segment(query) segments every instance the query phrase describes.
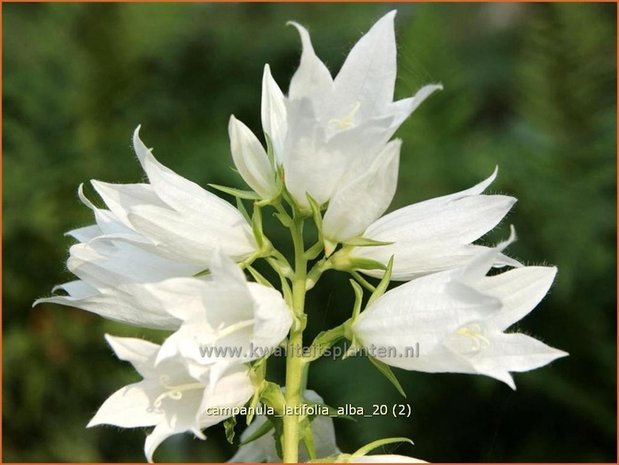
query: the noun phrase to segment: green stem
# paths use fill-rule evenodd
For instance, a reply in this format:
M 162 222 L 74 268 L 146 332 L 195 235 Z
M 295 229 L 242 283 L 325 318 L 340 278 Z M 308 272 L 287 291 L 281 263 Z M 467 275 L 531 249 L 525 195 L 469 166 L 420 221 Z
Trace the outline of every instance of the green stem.
M 302 346 L 303 342 L 303 333 L 305 326 L 305 301 L 307 269 L 307 262 L 305 255 L 303 236 L 303 219 L 295 214 L 290 229 L 294 245 L 295 261 L 295 268 L 292 283 L 292 303 L 294 315 L 294 320 L 289 339 L 286 366 L 286 385 L 285 400 L 287 409 L 292 409 L 292 414 L 285 412 L 283 419 L 283 461 L 287 463 L 297 463 L 299 446 L 299 415 L 294 413 L 301 401 L 304 367 Z

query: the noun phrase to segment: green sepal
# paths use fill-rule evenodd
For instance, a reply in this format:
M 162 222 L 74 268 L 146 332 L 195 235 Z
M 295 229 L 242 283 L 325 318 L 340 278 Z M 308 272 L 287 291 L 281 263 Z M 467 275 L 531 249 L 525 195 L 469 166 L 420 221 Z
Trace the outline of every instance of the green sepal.
M 262 285 L 273 288 L 274 287 L 263 275 L 250 265 L 249 264 L 246 268 L 246 269 L 252 276 L 256 282 Z
M 239 210 L 247 222 L 251 224 L 252 220 L 242 200 L 242 199 L 237 197 L 236 200 L 237 209 Z
M 407 396 L 397 378 L 389 366 L 377 359 L 369 355 L 368 358 L 373 365 L 386 377 L 404 398 L 408 397 Z
M 228 443 L 233 444 L 235 435 L 236 418 L 233 416 L 224 421 L 224 426 L 226 439 Z
M 320 205 L 318 203 L 309 193 L 306 193 L 306 197 L 310 206 L 312 217 L 318 232 L 319 239 L 322 243 L 323 239 L 322 217 Z
M 323 244 L 321 240 L 320 240 L 314 244 L 308 249 L 306 250 L 304 254 L 304 258 L 309 261 L 309 260 L 313 260 L 318 257 L 318 255 L 322 252 L 324 248 Z
M 316 452 L 313 437 L 313 432 L 311 428 L 311 419 L 306 418 L 301 421 L 300 427 L 300 438 L 305 446 L 307 452 L 310 460 L 316 459 Z
M 262 198 L 258 194 L 252 191 L 239 189 L 216 184 L 208 184 L 210 187 L 238 198 L 250 200 L 259 200 Z
M 357 269 L 374 270 L 372 269 L 386 270 L 386 266 L 382 263 L 375 260 L 370 259 L 366 258 L 355 257 L 349 259 L 349 265 L 351 269 Z
M 284 413 L 285 405 L 285 399 L 281 391 L 280 386 L 272 382 L 264 381 L 263 386 L 260 397 L 261 401 L 266 404 L 272 407 L 274 411 L 280 415 Z
M 264 357 L 259 359 L 252 364 L 249 374 L 252 383 L 255 387 L 254 393 L 248 405 L 248 413 L 246 419 L 246 424 L 249 425 L 253 420 L 255 410 L 260 400 L 263 391 L 267 386 L 265 381 L 267 361 L 269 357 Z
M 259 249 L 261 249 L 265 243 L 266 239 L 264 235 L 262 221 L 262 214 L 261 209 L 258 205 L 254 205 L 253 214 L 251 220 L 251 224 L 253 233 L 255 238 Z
M 211 274 L 211 273 L 210 269 L 205 269 L 203 270 L 198 272 L 193 275 L 193 277 L 207 276 Z
M 266 149 L 267 156 L 272 168 L 276 169 L 275 155 L 274 154 L 272 140 L 270 136 L 264 131 L 263 132 L 265 138 L 267 150 Z
M 320 332 L 315 338 L 308 350 L 310 355 L 306 360 L 306 362 L 310 362 L 316 360 L 321 357 L 324 353 L 328 349 L 341 339 L 345 337 L 345 325 L 340 325 L 329 330 Z
M 359 449 L 355 452 L 349 455 L 352 458 L 354 458 L 363 456 L 375 449 L 382 446 L 395 443 L 402 442 L 407 442 L 414 445 L 413 441 L 408 438 L 400 437 L 395 437 L 393 438 L 386 438 L 373 441 L 367 444 Z
M 361 237 L 357 237 L 352 239 L 345 242 L 346 245 L 351 246 L 359 247 L 376 246 L 385 246 L 394 244 L 394 242 L 380 241 L 368 238 Z
M 333 266 L 337 270 L 351 272 L 361 269 L 370 270 L 375 269 L 386 270 L 386 266 L 382 263 L 376 260 L 360 257 L 351 256 L 352 249 L 347 245 L 332 256 L 330 260 Z M 327 250 L 327 246 L 328 240 L 325 240 L 325 249 L 328 257 L 329 255 L 329 250 Z M 331 247 L 335 247 L 337 244 L 331 243 Z
M 384 294 L 390 282 L 393 268 L 394 258 L 395 257 L 391 256 L 388 263 L 383 276 L 381 280 L 373 292 L 368 301 L 367 306 L 371 305 L 373 302 Z
M 355 300 L 351 319 L 353 323 L 360 313 L 363 300 L 363 290 L 359 284 L 355 281 L 351 279 L 349 281 L 353 289 L 355 296 Z
M 240 443 L 241 446 L 245 445 L 258 439 L 266 434 L 271 431 L 274 427 L 273 423 L 269 420 L 267 420 L 251 435 Z
M 325 253 L 326 257 L 330 257 L 333 254 L 337 247 L 338 243 L 325 238 L 323 240 Z
M 272 423 L 274 430 L 275 443 L 276 447 L 276 451 L 279 457 L 283 459 L 283 447 L 282 442 L 284 434 L 283 421 L 282 417 L 275 416 L 271 416 L 267 415 L 267 419 Z

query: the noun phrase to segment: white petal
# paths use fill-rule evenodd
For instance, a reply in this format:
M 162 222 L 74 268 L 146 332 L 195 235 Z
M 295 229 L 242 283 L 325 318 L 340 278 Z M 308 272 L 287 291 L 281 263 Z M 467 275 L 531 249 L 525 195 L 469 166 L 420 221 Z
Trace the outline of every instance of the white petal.
M 80 242 L 87 242 L 92 239 L 103 234 L 102 230 L 96 225 L 91 225 L 84 227 L 75 229 L 67 232 L 65 235 L 72 237 Z
M 320 101 L 329 97 L 333 85 L 333 81 L 330 72 L 324 64 L 316 55 L 314 51 L 308 31 L 302 26 L 295 22 L 288 22 L 296 28 L 301 38 L 303 49 L 300 64 L 297 70 L 291 79 L 289 91 L 289 98 L 294 99 L 300 99 L 307 98 Z
M 78 188 L 78 196 L 83 203 L 94 212 L 96 223 L 102 234 L 108 235 L 113 234 L 119 234 L 134 235 L 134 232 L 129 225 L 123 224 L 121 220 L 114 214 L 111 211 L 97 208 L 85 195 L 83 191 L 83 183 Z
M 135 229 L 154 242 L 159 252 L 163 255 L 174 260 L 203 265 L 207 264 L 214 249 L 219 247 L 228 255 L 239 260 L 246 258 L 256 250 L 256 244 L 250 227 L 241 215 L 231 221 L 227 218 L 223 219 L 215 215 L 201 215 L 185 213 L 180 213 L 150 205 L 142 205 L 131 209 L 128 217 Z
M 220 249 L 216 249 L 213 254 L 211 261 L 209 265 L 214 282 L 225 287 L 233 283 L 238 286 L 244 286 L 247 281 L 241 268 Z
M 486 317 L 500 308 L 500 303 L 497 299 L 483 295 L 471 289 L 467 294 L 453 292 L 451 286 L 454 273 L 450 271 L 428 275 L 409 282 L 387 292 L 362 312 L 353 326 L 353 330 L 365 347 L 386 350 L 394 350 L 398 353 L 386 353 L 382 355 L 376 351 L 374 356 L 391 365 L 407 369 L 422 371 L 444 371 L 443 367 L 432 368 L 432 364 L 436 364 L 434 357 L 438 357 L 442 354 L 433 352 L 442 344 L 443 339 L 465 324 Z M 406 357 L 407 348 L 413 347 L 419 343 L 420 357 Z
M 90 180 L 93 187 L 101 197 L 110 211 L 126 225 L 131 226 L 127 218 L 127 214 L 130 209 L 137 205 L 155 205 L 163 207 L 168 207 L 155 193 L 151 185 L 147 184 L 115 184 L 107 183 L 95 180 Z
M 323 229 L 325 236 L 335 242 L 344 242 L 362 234 L 370 224 L 384 212 L 390 204 L 396 189 L 397 182 L 401 141 L 396 139 L 388 144 L 364 173 L 336 192 L 332 198 L 324 218 Z
M 255 315 L 254 335 L 252 340 L 253 346 L 268 349 L 276 348 L 287 335 L 292 323 L 291 311 L 288 307 L 282 296 L 277 290 L 255 283 L 249 283 L 249 290 L 254 301 Z
M 179 432 L 173 430 L 167 423 L 163 422 L 158 424 L 150 434 L 146 438 L 144 448 L 145 455 L 149 463 L 153 463 L 153 457 L 154 453 L 159 445 L 166 439 L 171 436 Z
M 387 214 L 369 226 L 363 236 L 370 238 L 395 244 L 385 246 L 355 248 L 352 255 L 374 259 L 386 263 L 393 254 L 395 258 L 392 278 L 397 280 L 408 279 L 431 272 L 462 265 L 481 250 L 490 250 L 469 244 L 482 236 L 499 223 L 515 202 L 515 198 L 498 195 L 479 195 L 496 176 L 496 170 L 491 177 L 474 187 L 461 192 L 411 205 Z M 494 253 L 495 265 L 518 264 L 507 257 Z M 370 272 L 366 274 L 381 276 L 382 272 Z
M 153 400 L 162 392 L 162 387 L 155 384 L 142 381 L 142 382 L 126 386 L 120 389 L 113 394 L 104 402 L 95 415 L 88 424 L 87 427 L 97 426 L 103 424 L 108 424 L 126 428 L 150 426 L 155 425 L 163 419 L 162 413 L 155 411 L 152 407 Z
M 96 288 L 89 284 L 81 280 L 77 280 L 58 285 L 53 287 L 52 292 L 55 292 L 59 289 L 63 290 L 68 293 L 68 295 L 74 298 L 84 298 L 92 296 L 97 294 Z
M 343 181 L 353 179 L 362 173 L 383 148 L 388 139 L 392 117 L 373 119 L 344 130 L 329 129 L 322 126 L 316 118 L 311 103 L 306 99 L 299 101 L 288 102 L 288 110 L 291 117 L 284 158 L 285 178 L 286 186 L 297 202 L 304 208 L 309 208 L 305 193 L 310 193 L 319 204 L 327 202 Z M 332 133 L 328 135 L 326 128 Z
M 569 355 L 565 352 L 551 347 L 534 338 L 519 333 L 509 334 L 496 333 L 491 336 L 489 346 L 470 360 L 478 372 L 498 379 L 505 382 L 515 390 L 514 386 L 506 376 L 506 372 L 520 372 L 529 371 L 546 365 L 554 360 Z
M 236 167 L 247 184 L 264 199 L 270 199 L 276 196 L 279 190 L 276 181 L 274 171 L 269 161 L 266 153 L 259 141 L 249 128 L 232 115 L 229 122 L 229 134 L 231 145 L 232 156 Z
M 335 92 L 333 106 L 337 108 L 345 109 L 357 102 L 360 103 L 358 113 L 361 120 L 381 112 L 392 102 L 396 75 L 396 48 L 393 22 L 396 12 L 395 10 L 388 13 L 375 23 L 369 31 L 354 46 L 334 81 Z
M 389 108 L 389 112 L 394 115 L 394 122 L 393 120 L 394 131 L 431 95 L 435 92 L 444 88 L 441 84 L 432 84 L 423 86 L 413 97 L 400 100 L 392 103 Z
M 497 298 L 502 301 L 503 306 L 499 313 L 491 320 L 491 324 L 498 330 L 504 330 L 530 313 L 549 291 L 557 272 L 557 267 L 521 267 L 493 276 L 484 278 L 476 287 L 479 291 Z
M 265 65 L 262 83 L 261 118 L 264 132 L 270 137 L 275 158 L 280 166 L 283 162 L 283 156 L 284 144 L 288 128 L 285 97 L 277 84 L 271 74 L 269 66 Z
M 129 282 L 145 282 L 156 281 L 173 276 L 190 276 L 201 270 L 199 266 L 182 263 L 163 258 L 131 243 L 103 239 L 89 242 L 85 244 L 76 244 L 70 248 L 70 256 L 67 262 L 68 269 L 80 278 L 98 286 L 114 287 Z
M 161 346 L 142 339 L 134 338 L 112 336 L 106 333 L 105 337 L 118 358 L 131 363 L 135 366 L 144 364 L 154 357 Z
M 233 368 L 217 382 L 213 389 L 209 390 L 204 397 L 199 409 L 198 421 L 202 429 L 224 420 L 229 415 L 220 416 L 208 414 L 209 410 L 216 408 L 226 408 L 230 409 L 243 406 L 254 393 L 254 387 L 249 374 L 248 366 L 242 365 Z
M 133 142 L 135 151 L 142 166 L 156 194 L 164 203 L 181 212 L 189 212 L 209 218 L 213 221 L 222 221 L 226 223 L 232 223 L 243 219 L 241 214 L 231 205 L 217 196 L 203 189 L 195 183 L 184 178 L 158 162 L 139 137 L 140 126 L 134 131 Z

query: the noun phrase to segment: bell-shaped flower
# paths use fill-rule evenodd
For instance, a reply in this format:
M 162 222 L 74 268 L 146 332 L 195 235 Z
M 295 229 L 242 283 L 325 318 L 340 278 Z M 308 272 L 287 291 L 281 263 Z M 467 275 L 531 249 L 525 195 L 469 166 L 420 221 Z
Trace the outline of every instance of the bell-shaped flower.
M 80 279 L 56 286 L 54 290 L 63 290 L 66 294 L 37 300 L 34 305 L 41 303 L 54 303 L 83 309 L 117 321 L 150 328 L 165 329 L 177 329 L 181 321 L 168 313 L 157 301 L 154 301 L 135 284 L 155 282 L 174 277 L 189 277 L 204 269 L 204 266 L 172 260 L 158 254 L 158 248 L 151 242 L 122 223 L 111 211 L 95 207 L 84 195 L 81 186 L 78 192 L 83 202 L 92 209 L 95 215 L 96 224 L 71 231 L 66 233 L 81 242 L 70 247 L 67 268 Z
M 148 461 L 152 462 L 155 449 L 167 438 L 178 433 L 191 432 L 200 439 L 206 439 L 202 430 L 218 423 L 229 417 L 225 412 L 243 406 L 253 394 L 254 390 L 247 367 L 239 366 L 222 377 L 214 384 L 209 382 L 208 367 L 194 367 L 189 371 L 187 361 L 180 358 L 168 359 L 160 363 L 154 363 L 161 346 L 140 339 L 106 336 L 107 340 L 118 357 L 131 363 L 142 377 L 142 381 L 123 387 L 110 396 L 103 404 L 89 423 L 88 427 L 105 424 L 128 428 L 154 426 L 154 430 L 146 437 L 144 450 Z
M 153 284 L 144 285 L 145 292 L 150 292 L 155 300 L 160 301 L 170 314 L 181 321 L 180 328 L 164 342 L 158 360 L 162 360 L 179 355 L 204 365 L 216 365 L 212 373 L 214 377 L 228 366 L 251 361 L 267 355 L 279 345 L 286 336 L 292 323 L 291 311 L 278 291 L 258 283 L 248 282 L 239 267 L 223 254 L 216 252 L 211 262 L 209 282 L 195 278 L 176 278 Z
M 193 265 L 173 261 L 147 251 L 129 242 L 107 239 L 100 239 L 74 245 L 70 249 L 70 256 L 67 262 L 68 269 L 81 279 L 56 286 L 54 290 L 61 289 L 67 293 L 37 300 L 34 305 L 42 303 L 52 303 L 84 309 L 110 319 L 142 327 L 158 329 L 177 329 L 181 321 L 169 313 L 162 303 L 143 290 L 142 284 L 183 276 L 191 276 L 199 270 Z
M 354 180 L 376 168 L 372 162 L 386 150 L 385 145 L 405 119 L 434 91 L 441 89 L 440 85 L 426 85 L 413 97 L 393 102 L 396 73 L 396 48 L 393 22 L 396 11 L 392 11 L 379 20 L 357 43 L 352 49 L 335 79 L 321 60 L 316 56 L 307 30 L 297 23 L 290 23 L 299 31 L 303 49 L 299 66 L 291 80 L 288 96 L 284 95 L 270 73 L 269 66 L 265 67 L 262 89 L 262 126 L 271 146 L 277 165 L 283 165 L 286 187 L 301 207 L 309 209 L 308 194 L 322 205 L 331 199 L 341 187 L 348 191 L 341 195 L 350 197 L 354 186 L 362 188 L 363 182 Z M 346 219 L 337 219 L 342 224 Z
M 235 454 L 229 461 L 233 463 L 275 463 L 282 461 L 277 452 L 276 441 L 273 430 L 246 444 L 241 445 Z M 332 418 L 327 416 L 317 416 L 311 423 L 311 432 L 316 455 L 318 459 L 330 457 L 340 453 L 336 443 L 335 432 Z M 241 435 L 241 442 L 248 440 L 262 428 L 268 420 L 264 415 L 257 415 L 254 420 Z M 306 400 L 319 404 L 324 404 L 323 398 L 314 391 L 308 390 L 303 394 Z M 311 458 L 302 442 L 299 451 L 299 462 L 308 462 Z
M 406 283 L 389 291 L 369 305 L 353 324 L 353 331 L 358 343 L 368 349 L 370 355 L 387 364 L 405 369 L 426 372 L 446 372 L 480 374 L 496 378 L 516 389 L 510 372 L 522 372 L 537 368 L 567 354 L 522 333 L 503 333 L 506 329 L 524 317 L 538 304 L 548 291 L 556 274 L 556 268 L 535 266 L 518 268 L 493 276 L 485 276 L 507 242 L 494 248 L 482 251 L 464 267 L 428 275 Z
M 369 226 L 362 234 L 364 238 L 385 243 L 385 245 L 344 248 L 334 260 L 343 268 L 351 266 L 355 259 L 370 259 L 386 265 L 390 258 L 394 258 L 391 280 L 408 280 L 427 274 L 462 266 L 474 256 L 487 248 L 472 243 L 484 235 L 498 224 L 509 211 L 516 201 L 513 197 L 501 195 L 484 195 L 483 192 L 495 179 L 499 169 L 495 169 L 491 176 L 482 182 L 467 190 L 413 204 L 394 211 L 380 218 Z M 521 266 L 518 262 L 502 254 L 497 254 L 494 266 Z M 369 275 L 379 277 L 384 273 L 380 270 L 359 270 Z
M 128 228 L 149 240 L 156 247 L 159 254 L 178 261 L 201 265 L 206 269 L 211 255 L 216 248 L 220 248 L 225 254 L 239 261 L 245 259 L 256 251 L 257 245 L 250 225 L 236 208 L 217 196 L 203 189 L 195 183 L 180 176 L 157 161 L 151 152 L 140 139 L 138 126 L 134 133 L 133 142 L 135 151 L 142 166 L 148 177 L 149 184 L 109 184 L 93 180 L 93 185 L 111 212 Z

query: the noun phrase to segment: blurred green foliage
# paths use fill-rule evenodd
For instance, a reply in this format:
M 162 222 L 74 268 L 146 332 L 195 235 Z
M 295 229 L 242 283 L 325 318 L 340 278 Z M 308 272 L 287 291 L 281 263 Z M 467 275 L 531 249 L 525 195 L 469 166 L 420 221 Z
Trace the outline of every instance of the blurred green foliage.
M 616 4 L 398 4 L 399 97 L 411 95 L 421 84 L 440 81 L 446 89 L 428 100 L 399 131 L 403 144 L 399 191 L 392 208 L 470 186 L 489 175 L 496 164 L 502 169 L 493 189 L 520 198 L 512 214 L 486 241 L 507 237 L 509 223 L 515 224 L 520 237 L 510 252 L 528 264 L 555 263 L 561 271 L 550 295 L 519 327 L 572 354 L 548 367 L 516 376 L 517 392 L 493 380 L 461 375 L 428 375 L 396 370 L 413 407 L 413 419 L 378 418 L 336 421 L 339 447 L 348 452 L 380 436 L 410 436 L 417 444 L 384 449 L 434 461 L 616 461 L 616 62 Z M 243 185 L 231 168 L 226 127 L 231 112 L 259 133 L 260 82 L 263 64 L 268 63 L 284 89 L 298 61 L 300 47 L 295 32 L 284 23 L 291 18 L 310 27 L 317 52 L 335 72 L 355 39 L 391 6 L 383 4 L 5 4 L 3 8 L 4 259 L 3 278 L 3 461 L 142 461 L 143 431 L 84 427 L 105 397 L 123 384 L 139 379 L 129 366 L 116 360 L 102 338 L 105 332 L 159 339 L 162 335 L 106 321 L 82 311 L 47 305 L 31 309 L 32 300 L 50 292 L 52 285 L 72 279 L 63 264 L 71 241 L 62 232 L 92 222 L 90 212 L 77 201 L 76 186 L 92 178 L 115 182 L 135 182 L 143 177 L 128 141 L 137 123 L 143 123 L 142 136 L 162 162 L 195 182 Z M 401 403 L 403 399 L 364 359 L 321 360 L 312 369 L 309 385 L 334 406 Z M 353 297 L 345 277 L 330 272 L 310 296 L 310 336 L 345 319 Z M 213 427 L 206 443 L 184 436 L 168 440 L 157 454 L 160 461 L 222 461 L 232 454 L 221 427 Z

